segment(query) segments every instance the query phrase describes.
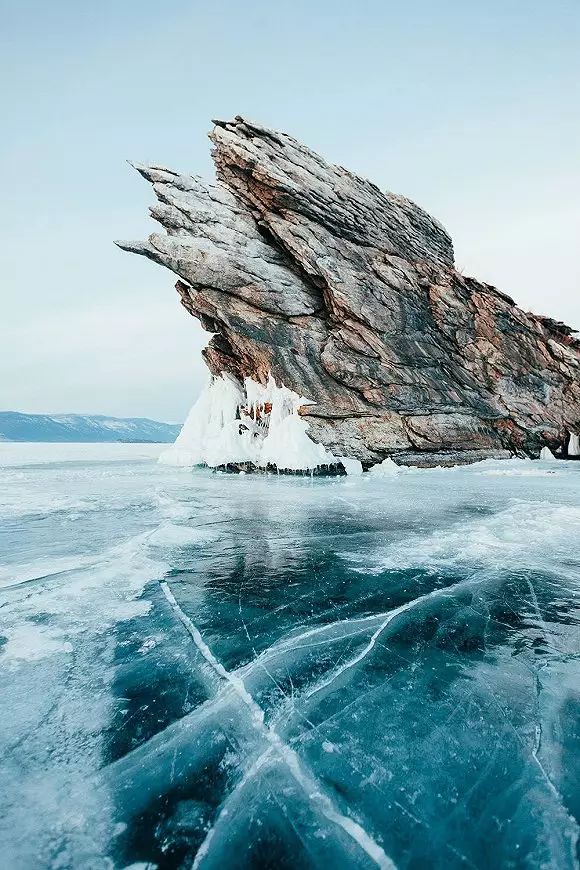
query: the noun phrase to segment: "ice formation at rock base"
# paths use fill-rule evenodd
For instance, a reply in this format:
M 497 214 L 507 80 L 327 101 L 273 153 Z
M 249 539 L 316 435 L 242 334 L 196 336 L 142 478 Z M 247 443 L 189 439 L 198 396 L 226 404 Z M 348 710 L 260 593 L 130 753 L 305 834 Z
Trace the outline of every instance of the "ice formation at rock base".
M 345 474 L 358 476 L 366 469 L 358 459 L 336 456 L 309 436 L 307 419 L 300 412 L 312 402 L 282 385 L 278 386 L 270 373 L 265 385 L 246 377 L 243 387 L 230 375 L 223 373 L 218 376 L 212 376 L 192 408 L 175 443 L 160 455 L 159 462 L 164 465 L 187 467 L 204 466 L 222 471 L 241 473 L 260 471 L 293 474 L 337 475 Z M 366 467 L 373 476 L 389 478 L 405 469 L 389 456 L 382 461 Z M 570 434 L 566 458 L 580 457 L 580 442 L 577 435 Z M 547 445 L 540 452 L 539 459 L 546 462 L 558 461 Z M 481 461 L 473 452 L 474 462 Z
M 211 379 L 193 407 L 174 445 L 160 456 L 160 462 L 164 464 L 190 467 L 200 465 L 221 469 L 238 471 L 268 469 L 290 473 L 323 471 L 327 473 L 344 473 L 344 467 L 339 459 L 309 437 L 307 433 L 308 426 L 298 410 L 311 402 L 282 385 L 278 386 L 270 374 L 265 386 L 249 378 L 245 379 L 243 388 L 230 376 L 223 374 Z M 352 474 L 363 470 L 359 462 L 345 460 Z
M 572 433 L 570 436 L 568 446 L 568 457 L 580 457 L 580 435 Z
M 312 402 L 282 385 L 278 386 L 270 374 L 265 385 L 246 377 L 243 388 L 229 375 L 223 373 L 219 376 L 212 376 L 192 408 L 175 443 L 160 455 L 159 462 L 166 465 L 182 467 L 206 466 L 218 470 L 239 473 L 262 471 L 281 473 L 328 475 L 345 474 L 356 476 L 363 473 L 363 464 L 357 459 L 336 456 L 308 436 L 308 424 L 299 411 Z M 405 468 L 389 457 L 367 469 L 376 477 L 391 477 Z M 566 457 L 577 458 L 580 454 L 579 436 L 570 434 Z M 547 446 L 540 451 L 540 460 L 549 462 L 558 460 Z

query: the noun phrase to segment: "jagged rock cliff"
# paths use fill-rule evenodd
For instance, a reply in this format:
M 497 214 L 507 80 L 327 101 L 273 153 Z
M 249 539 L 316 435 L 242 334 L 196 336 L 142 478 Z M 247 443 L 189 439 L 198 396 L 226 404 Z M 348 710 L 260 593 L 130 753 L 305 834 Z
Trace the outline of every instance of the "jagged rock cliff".
M 551 319 L 526 313 L 501 291 L 456 272 L 450 236 L 438 222 L 406 198 L 379 190 L 374 184 L 326 161 L 289 137 L 237 117 L 231 122 L 216 121 L 211 136 L 218 181 L 213 184 L 157 166 L 135 167 L 153 186 L 158 201 L 150 213 L 166 230 L 144 242 L 119 242 L 120 247 L 146 256 L 176 273 L 183 306 L 214 335 L 203 354 L 211 372 L 266 383 L 270 372 L 276 381 L 313 402 L 299 410 L 308 422 L 310 436 L 336 455 L 356 458 L 369 465 L 391 455 L 397 462 L 427 464 L 468 461 L 487 456 L 537 455 L 543 445 L 565 454 L 570 435 L 580 433 L 580 341 L 570 328 Z

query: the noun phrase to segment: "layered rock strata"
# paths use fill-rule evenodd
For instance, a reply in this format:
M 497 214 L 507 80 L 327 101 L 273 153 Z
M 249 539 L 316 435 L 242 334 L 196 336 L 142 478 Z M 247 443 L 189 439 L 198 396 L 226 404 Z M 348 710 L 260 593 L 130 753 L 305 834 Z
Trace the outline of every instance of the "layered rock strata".
M 152 184 L 158 201 L 150 213 L 165 229 L 143 242 L 117 242 L 122 248 L 145 256 L 175 272 L 183 306 L 213 335 L 203 355 L 212 374 L 230 374 L 241 386 L 246 378 L 265 385 L 270 377 L 310 402 L 298 409 L 308 423 L 308 434 L 336 457 L 353 457 L 368 466 L 391 456 L 397 463 L 435 465 L 514 455 L 537 456 L 544 445 L 563 457 L 580 432 L 580 339 L 566 324 L 522 311 L 507 294 L 456 271 L 451 238 L 439 223 L 407 198 L 386 192 L 342 167 L 331 165 L 292 138 L 237 117 L 231 122 L 216 121 L 211 135 L 217 183 L 154 166 L 135 167 Z

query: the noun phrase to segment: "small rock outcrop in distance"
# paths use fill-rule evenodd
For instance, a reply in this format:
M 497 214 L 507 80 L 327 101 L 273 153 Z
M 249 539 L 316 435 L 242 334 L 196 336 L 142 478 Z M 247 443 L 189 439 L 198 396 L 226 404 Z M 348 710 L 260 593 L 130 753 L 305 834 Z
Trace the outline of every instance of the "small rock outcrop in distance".
M 524 312 L 504 292 L 456 272 L 451 238 L 439 223 L 407 198 L 386 192 L 342 167 L 331 165 L 292 138 L 237 117 L 231 122 L 216 121 L 211 135 L 218 182 L 212 183 L 157 166 L 135 167 L 152 184 L 158 201 L 150 213 L 165 229 L 143 242 L 117 242 L 123 249 L 143 255 L 175 272 L 182 304 L 213 336 L 203 355 L 211 372 L 266 385 L 269 377 L 312 402 L 299 407 L 311 437 L 335 456 L 359 459 L 365 467 L 392 456 L 398 463 L 436 465 L 515 455 L 538 456 L 544 445 L 564 456 L 571 437 L 580 434 L 580 339 L 566 324 Z

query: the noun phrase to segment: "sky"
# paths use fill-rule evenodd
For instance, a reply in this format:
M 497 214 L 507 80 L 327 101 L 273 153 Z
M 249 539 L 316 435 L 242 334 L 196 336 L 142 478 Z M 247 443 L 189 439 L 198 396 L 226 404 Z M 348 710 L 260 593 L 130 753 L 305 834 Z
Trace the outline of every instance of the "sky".
M 147 212 L 153 193 L 126 161 L 153 162 L 210 178 L 213 174 L 207 137 L 212 119 L 242 115 L 295 136 L 328 159 L 370 178 L 379 186 L 410 197 L 443 222 L 453 238 L 460 270 L 500 287 L 525 308 L 552 315 L 580 328 L 580 0 L 407 0 L 244 0 L 166 0 L 0 0 L 0 153 L 2 201 L 0 212 L 0 409 L 45 413 L 80 412 L 182 421 L 207 377 L 200 351 L 208 337 L 179 304 L 171 272 L 114 247 L 114 238 L 141 239 L 156 229 Z

